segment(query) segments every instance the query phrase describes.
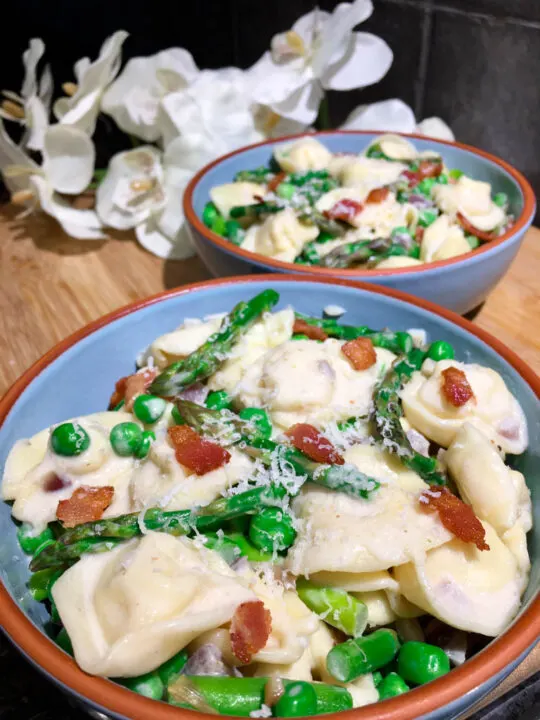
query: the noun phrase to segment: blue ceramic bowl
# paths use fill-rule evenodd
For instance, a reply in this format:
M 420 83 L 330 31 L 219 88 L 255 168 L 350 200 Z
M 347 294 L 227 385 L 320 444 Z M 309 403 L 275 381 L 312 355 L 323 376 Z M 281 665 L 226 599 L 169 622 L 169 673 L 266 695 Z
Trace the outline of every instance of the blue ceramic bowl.
M 342 281 L 314 281 L 306 277 L 272 276 L 212 281 L 182 288 L 133 304 L 91 324 L 52 349 L 21 377 L 0 403 L 0 469 L 13 443 L 65 418 L 95 412 L 105 408 L 116 379 L 133 371 L 135 356 L 157 336 L 176 327 L 183 318 L 224 311 L 270 286 L 281 292 L 280 308 L 291 305 L 303 313 L 319 313 L 327 304 L 338 304 L 347 309 L 347 322 L 399 329 L 422 326 L 432 337 L 446 340 L 455 345 L 457 356 L 492 367 L 501 373 L 532 423 L 538 419 L 540 380 L 510 349 L 459 316 L 392 290 Z M 529 538 L 533 567 L 521 614 L 506 632 L 468 662 L 441 679 L 392 700 L 346 713 L 353 720 L 399 720 L 455 718 L 499 683 L 532 648 L 540 632 L 540 506 L 540 435 L 531 431 L 531 446 L 519 460 L 520 468 L 526 475 L 533 495 L 535 527 Z M 27 590 L 28 561 L 19 548 L 8 504 L 0 504 L 0 577 L 0 622 L 5 632 L 31 662 L 74 698 L 88 707 L 120 719 L 198 720 L 190 711 L 182 710 L 141 697 L 105 679 L 88 676 L 47 637 L 48 617 L 43 605 L 34 601 Z M 206 720 L 215 720 L 215 716 L 205 715 Z
M 451 143 L 414 135 L 404 135 L 413 139 L 419 150 L 438 150 L 448 167 L 459 168 L 475 179 L 490 182 L 494 191 L 508 194 L 510 209 L 516 219 L 514 227 L 495 241 L 485 244 L 470 254 L 425 265 L 421 269 L 409 268 L 378 270 L 350 270 L 318 268 L 283 262 L 241 249 L 209 230 L 202 221 L 202 213 L 212 188 L 223 183 L 231 182 L 236 172 L 268 164 L 275 146 L 300 136 L 278 139 L 243 148 L 221 158 L 206 166 L 192 180 L 184 193 L 184 212 L 188 221 L 194 246 L 209 270 L 217 277 L 265 272 L 300 273 L 316 278 L 326 277 L 359 280 L 397 289 L 431 301 L 461 314 L 466 313 L 480 305 L 505 274 L 517 252 L 526 232 L 534 217 L 536 204 L 533 190 L 523 175 L 502 160 L 480 150 L 458 143 Z M 333 152 L 360 153 L 379 133 L 352 131 L 328 131 L 313 135 Z

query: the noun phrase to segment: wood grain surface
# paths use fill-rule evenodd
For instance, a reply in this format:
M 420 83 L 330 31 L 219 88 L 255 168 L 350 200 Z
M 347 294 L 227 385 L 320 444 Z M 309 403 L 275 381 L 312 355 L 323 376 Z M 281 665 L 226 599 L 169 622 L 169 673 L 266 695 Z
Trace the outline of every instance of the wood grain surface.
M 5 204 L 0 211 L 0 397 L 22 372 L 57 342 L 94 319 L 134 300 L 210 276 L 198 258 L 181 261 L 164 261 L 152 256 L 138 246 L 131 233 L 118 234 L 108 241 L 79 241 L 68 238 L 53 220 L 43 215 L 32 216 L 23 221 L 16 220 L 17 209 Z M 475 317 L 475 322 L 512 348 L 539 374 L 540 367 L 540 230 L 532 228 L 508 273 Z M 483 701 L 482 706 L 540 669 L 540 645 L 515 672 Z

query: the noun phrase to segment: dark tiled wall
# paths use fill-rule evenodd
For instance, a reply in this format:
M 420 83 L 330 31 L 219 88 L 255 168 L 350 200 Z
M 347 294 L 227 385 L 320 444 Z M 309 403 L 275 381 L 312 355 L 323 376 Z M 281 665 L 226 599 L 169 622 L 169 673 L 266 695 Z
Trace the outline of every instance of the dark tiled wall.
M 419 119 L 433 114 L 445 118 L 460 139 L 498 154 L 522 170 L 540 192 L 540 0 L 374 0 L 375 13 L 360 29 L 374 32 L 385 38 L 394 51 L 395 61 L 387 76 L 375 87 L 331 95 L 331 118 L 334 125 L 339 125 L 357 104 L 399 96 L 413 107 Z M 71 78 L 72 62 L 83 55 L 95 56 L 103 38 L 122 26 L 132 34 L 125 46 L 125 56 L 149 54 L 170 46 L 187 46 L 201 68 L 236 64 L 247 68 L 267 49 L 272 34 L 289 28 L 296 18 L 313 8 L 316 0 L 275 0 L 266 3 L 255 0 L 134 0 L 58 0 L 53 4 L 37 0 L 20 0 L 12 5 L 15 16 L 0 46 L 0 87 L 16 88 L 21 84 L 20 56 L 30 36 L 43 36 L 57 85 Z M 331 0 L 319 0 L 319 7 L 330 10 L 336 3 Z

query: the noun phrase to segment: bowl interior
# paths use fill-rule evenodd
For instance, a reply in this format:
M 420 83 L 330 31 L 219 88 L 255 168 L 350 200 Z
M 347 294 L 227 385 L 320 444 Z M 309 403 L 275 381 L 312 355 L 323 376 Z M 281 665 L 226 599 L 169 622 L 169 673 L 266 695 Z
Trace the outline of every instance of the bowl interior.
M 508 195 L 510 211 L 517 219 L 524 209 L 524 197 L 519 185 L 504 168 L 485 157 L 458 145 L 442 143 L 428 138 L 412 138 L 411 142 L 420 150 L 438 150 L 448 168 L 458 168 L 474 179 L 490 182 L 494 193 L 503 192 Z M 217 185 L 232 182 L 236 172 L 255 168 L 268 163 L 272 156 L 273 148 L 284 141 L 278 139 L 263 145 L 253 146 L 225 158 L 212 165 L 195 186 L 193 190 L 192 203 L 196 215 L 201 219 L 204 207 L 210 198 L 210 190 Z M 334 153 L 359 153 L 381 133 L 330 133 L 318 133 L 316 138 Z
M 540 586 L 540 435 L 538 431 L 538 400 L 533 390 L 515 369 L 489 345 L 463 328 L 418 306 L 369 290 L 305 280 L 284 278 L 213 282 L 199 289 L 177 290 L 163 299 L 110 322 L 70 347 L 30 382 L 13 406 L 0 430 L 0 471 L 4 465 L 8 452 L 16 440 L 30 436 L 48 425 L 76 415 L 99 411 L 106 407 L 116 379 L 133 371 L 136 355 L 156 337 L 175 328 L 187 317 L 201 317 L 207 314 L 230 310 L 240 300 L 249 298 L 267 287 L 275 287 L 281 294 L 280 307 L 292 306 L 300 312 L 319 315 L 327 304 L 338 304 L 347 309 L 344 322 L 397 329 L 424 328 L 432 339 L 443 339 L 454 344 L 458 359 L 485 364 L 498 371 L 522 405 L 530 425 L 530 446 L 526 453 L 517 459 L 516 465 L 525 475 L 533 495 L 535 528 L 529 535 L 529 547 L 533 563 L 530 582 L 525 597 L 525 604 L 533 598 Z M 18 546 L 9 506 L 0 502 L 0 575 L 8 591 L 30 619 L 46 633 L 47 615 L 42 605 L 32 599 L 26 587 L 28 576 L 27 560 Z

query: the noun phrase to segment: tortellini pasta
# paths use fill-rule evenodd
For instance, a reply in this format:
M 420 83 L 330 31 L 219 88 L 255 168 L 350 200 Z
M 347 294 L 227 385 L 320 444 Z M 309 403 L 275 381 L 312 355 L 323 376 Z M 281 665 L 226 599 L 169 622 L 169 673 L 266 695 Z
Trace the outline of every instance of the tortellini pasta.
M 294 142 L 278 146 L 274 151 L 274 156 L 283 170 L 291 173 L 326 169 L 330 162 L 332 155 L 324 145 L 314 138 L 307 136 Z
M 399 162 L 390 163 L 386 161 L 373 158 L 347 155 L 343 156 L 335 156 L 331 162 L 329 168 L 330 172 L 339 179 L 345 189 L 356 188 L 362 191 L 362 200 L 366 197 L 371 190 L 396 182 L 403 171 L 407 169 L 407 165 Z
M 474 364 L 465 364 L 454 361 L 445 360 L 434 363 L 428 360 L 423 364 L 422 371 L 415 372 L 401 394 L 405 415 L 410 424 L 430 439 L 446 448 L 450 445 L 464 422 L 469 422 L 480 430 L 506 453 L 520 454 L 526 449 L 528 441 L 527 423 L 520 406 L 506 386 L 501 376 L 494 370 Z M 442 380 L 441 373 L 449 367 L 455 367 L 463 371 L 474 393 L 474 398 L 461 407 L 456 407 L 447 402 L 442 393 Z
M 490 231 L 504 223 L 505 219 L 504 210 L 491 199 L 491 188 L 490 183 L 474 180 L 464 175 L 459 178 L 455 184 L 439 185 L 434 190 L 434 196 L 437 203 L 444 212 L 453 217 L 460 213 L 477 229 L 483 231 Z
M 203 322 L 196 320 L 184 323 L 174 331 L 158 337 L 150 346 L 144 354 L 144 358 L 152 357 L 156 366 L 162 368 L 173 362 L 186 357 L 200 347 L 214 333 L 218 330 L 221 324 L 221 316 L 216 316 Z
M 446 259 L 467 253 L 469 252 L 471 248 L 465 237 L 463 230 L 456 224 L 450 224 L 449 218 L 445 215 L 440 215 L 425 231 L 420 250 L 420 258 L 425 262 L 429 262 Z
M 212 201 L 218 209 L 223 217 L 228 218 L 231 209 L 236 206 L 242 206 L 252 204 L 256 202 L 255 198 L 264 192 L 264 188 L 257 184 L 252 182 L 235 182 L 218 186 L 212 189 L 210 193 Z
M 242 244 L 242 248 L 286 262 L 292 262 L 305 243 L 315 239 L 318 234 L 317 228 L 302 222 L 297 217 L 291 207 L 269 216 L 261 226 L 253 225 L 248 231 Z

